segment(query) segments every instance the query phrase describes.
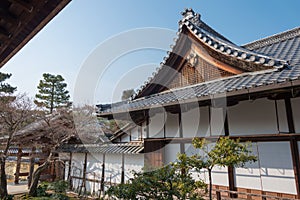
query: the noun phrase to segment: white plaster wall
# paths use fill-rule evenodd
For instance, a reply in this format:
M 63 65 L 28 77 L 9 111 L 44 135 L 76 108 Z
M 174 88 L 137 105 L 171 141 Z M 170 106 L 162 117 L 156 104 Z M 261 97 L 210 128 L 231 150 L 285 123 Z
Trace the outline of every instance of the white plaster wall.
M 209 108 L 207 107 L 202 107 L 198 108 L 198 107 L 185 112 L 183 112 L 181 121 L 183 129 L 183 137 L 186 138 L 192 138 L 196 136 L 201 137 L 209 136 L 210 134 L 209 121 Z
M 181 119 L 182 128 L 183 132 L 183 137 L 186 138 L 192 138 L 196 136 L 198 132 L 199 127 L 200 112 L 199 108 L 195 108 L 186 112 L 182 112 Z
M 131 140 L 134 141 L 140 140 L 140 127 L 136 126 L 138 127 L 136 127 L 132 129 L 131 130 Z
M 275 107 L 275 104 L 273 100 L 262 99 L 258 99 L 254 101 L 241 101 L 238 105 L 232 106 L 228 108 L 228 117 L 229 129 L 230 135 L 243 135 L 266 134 L 273 134 L 278 132 L 277 127 Z
M 258 142 L 260 169 L 262 185 L 262 189 L 265 191 L 279 192 L 284 193 L 296 194 L 296 190 L 292 160 L 289 142 Z
M 145 138 L 147 137 L 147 126 L 145 121 L 142 125 L 142 137 Z
M 125 182 L 129 180 L 131 178 L 133 178 L 133 174 L 132 171 L 140 172 L 144 166 L 144 155 L 142 154 L 135 154 L 129 155 L 131 154 L 125 154 L 124 163 L 124 168 Z
M 165 123 L 164 113 L 158 113 L 151 117 L 150 116 L 149 122 L 150 120 L 149 127 L 149 138 L 163 138 L 164 136 L 164 121 Z
M 179 130 L 179 116 L 178 114 L 166 113 L 166 121 L 165 128 L 166 134 L 165 132 L 166 137 L 180 137 Z
M 122 164 L 122 155 L 120 154 L 106 154 L 105 159 L 105 180 L 106 182 L 119 183 L 121 182 L 121 174 L 122 168 L 121 170 Z
M 165 161 L 164 162 L 165 164 L 169 164 L 171 162 L 175 162 L 177 158 L 177 154 L 180 153 L 180 144 L 167 144 L 164 148 Z
M 64 175 L 64 180 L 67 180 L 68 175 L 69 163 L 69 157 L 70 153 L 59 153 L 59 160 L 63 161 L 67 161 L 63 163 L 65 163 L 64 169 L 64 173 L 65 177 Z
M 126 134 L 121 137 L 121 142 L 129 142 L 130 140 L 130 135 Z
M 238 167 L 234 169 L 235 179 L 235 185 L 236 187 L 253 189 L 262 190 L 260 170 L 260 167 L 259 162 L 254 162 L 256 163 L 251 162 L 253 163 L 248 163 L 242 168 L 243 167 Z M 258 150 L 257 143 L 252 143 L 252 149 L 251 147 L 252 153 L 252 154 L 258 156 Z
M 294 122 L 295 129 L 296 133 L 300 133 L 300 97 L 296 97 L 298 98 L 291 98 L 292 109 Z
M 228 172 L 227 167 L 225 167 L 215 166 L 212 170 L 212 182 L 214 185 L 218 185 L 227 186 L 229 185 L 228 176 Z M 208 175 L 204 176 L 207 177 L 208 177 Z
M 225 135 L 224 130 L 225 115 L 223 109 L 224 108 L 217 108 L 211 107 L 210 109 L 211 113 L 210 117 L 210 121 L 211 131 L 210 129 L 211 134 L 209 135 L 213 136 L 216 136 Z
M 85 154 L 83 153 L 73 153 L 72 158 L 72 168 L 71 175 L 74 176 L 78 177 L 82 177 L 83 169 L 84 158 Z M 80 188 L 81 184 L 82 181 L 78 179 L 72 179 L 72 184 L 74 189 L 75 187 L 75 190 Z
M 277 103 L 278 121 L 279 123 L 279 132 L 284 133 L 286 132 L 287 133 L 289 132 L 287 119 L 286 112 L 285 104 L 284 100 L 278 100 L 276 101 Z

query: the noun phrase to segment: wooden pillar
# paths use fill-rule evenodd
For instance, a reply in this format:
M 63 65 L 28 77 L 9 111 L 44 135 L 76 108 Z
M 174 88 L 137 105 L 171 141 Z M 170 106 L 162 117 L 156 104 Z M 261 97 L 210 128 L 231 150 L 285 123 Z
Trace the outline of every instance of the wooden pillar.
M 236 191 L 235 183 L 234 172 L 234 167 L 230 166 L 228 168 L 228 174 L 229 186 L 229 190 L 232 191 Z M 237 198 L 237 195 L 235 194 L 230 193 L 229 196 L 229 197 L 233 198 Z
M 125 168 L 124 170 L 125 166 L 124 167 L 125 163 L 125 156 L 123 152 L 122 155 L 122 162 L 121 171 L 122 169 L 121 174 L 121 183 L 123 184 L 125 181 Z
M 36 148 L 34 147 L 33 146 L 31 150 L 30 161 L 29 175 L 28 178 L 28 187 L 30 187 L 32 179 L 32 177 L 34 170 L 35 158 L 35 154 Z
M 182 119 L 182 115 L 181 111 L 178 115 L 178 121 L 179 133 L 179 137 L 182 138 L 183 138 L 183 132 Z
M 146 126 L 147 124 L 146 129 L 146 138 L 149 138 L 149 126 L 150 120 L 150 116 L 148 116 L 147 119 Z
M 297 139 L 292 137 L 290 140 L 290 146 L 292 158 L 293 167 L 295 179 L 295 182 L 297 194 L 297 198 L 300 199 L 300 170 L 299 151 Z
M 73 155 L 71 151 L 69 157 L 69 162 L 68 175 L 67 180 L 69 184 L 69 188 L 72 189 L 73 188 L 72 183 L 72 178 L 71 174 L 72 168 L 72 157 Z
M 290 98 L 285 98 L 285 100 L 286 114 L 288 123 L 289 133 L 295 133 L 295 129 L 294 125 L 293 114 L 292 109 L 291 102 Z
M 86 192 L 86 179 L 87 165 L 87 153 L 85 153 L 84 163 L 83 168 L 83 172 L 82 177 L 83 175 L 82 180 L 81 188 L 80 192 L 81 192 L 83 188 L 84 190 L 84 195 Z
M 21 164 L 22 152 L 22 148 L 19 147 L 18 149 L 17 156 L 17 161 L 16 165 L 15 178 L 14 182 L 15 184 L 19 184 L 19 179 Z
M 104 186 L 105 172 L 105 154 L 103 154 L 102 168 L 101 183 L 101 190 L 103 193 L 104 195 Z
M 229 190 L 232 191 L 236 191 L 235 182 L 234 168 L 233 166 L 229 166 L 228 169 L 228 174 Z M 223 108 L 223 112 L 225 113 L 224 128 L 224 130 L 225 136 L 229 136 L 230 135 L 229 126 L 228 117 L 227 108 Z M 229 196 L 231 198 L 237 198 L 237 195 L 235 194 L 230 193 Z
M 226 109 L 225 111 L 226 112 L 225 115 L 224 126 L 224 130 L 225 136 L 229 136 L 230 132 L 229 134 L 229 130 L 228 117 Z

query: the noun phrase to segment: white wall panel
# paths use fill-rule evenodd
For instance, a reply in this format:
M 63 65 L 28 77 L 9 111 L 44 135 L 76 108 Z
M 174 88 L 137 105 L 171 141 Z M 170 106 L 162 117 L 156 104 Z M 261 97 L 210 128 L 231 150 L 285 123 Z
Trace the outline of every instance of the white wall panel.
M 268 191 L 286 193 L 296 194 L 296 190 L 292 160 L 289 142 L 259 142 L 258 145 L 260 166 L 261 170 L 260 171 L 262 179 L 262 187 L 264 191 Z
M 166 134 L 165 132 L 166 137 L 180 137 L 179 130 L 179 116 L 178 114 L 166 113 L 166 121 L 165 128 Z
M 192 138 L 196 136 L 198 132 L 199 127 L 200 129 L 199 122 L 200 116 L 200 112 L 199 108 L 194 108 L 196 109 L 192 109 L 186 112 L 182 112 L 181 119 L 182 128 L 183 132 L 183 137 L 186 138 Z
M 185 138 L 202 137 L 209 136 L 210 134 L 209 121 L 209 108 L 207 107 L 202 107 L 198 108 L 198 107 L 185 112 L 183 112 L 181 121 L 183 129 L 183 137 Z
M 145 121 L 142 125 L 142 138 L 146 138 L 147 134 L 147 126 Z
M 105 180 L 106 182 L 119 183 L 121 182 L 121 174 L 122 168 L 121 170 L 122 162 L 122 155 L 120 154 L 106 154 L 105 157 Z
M 300 133 L 300 97 L 296 97 L 298 98 L 291 98 L 292 109 L 294 121 L 295 129 L 296 133 Z
M 130 135 L 126 134 L 121 137 L 121 142 L 129 142 L 130 140 Z
M 169 164 L 171 162 L 175 162 L 177 158 L 177 154 L 180 153 L 180 144 L 168 144 L 164 147 L 165 159 L 165 164 Z
M 258 99 L 254 101 L 243 101 L 236 105 L 228 108 L 228 117 L 229 129 L 230 135 L 243 135 L 266 134 L 273 134 L 278 132 L 277 127 L 275 105 L 274 100 Z
M 140 140 L 140 127 L 138 126 L 132 129 L 131 130 L 131 140 L 134 141 Z
M 224 130 L 225 115 L 223 109 L 224 108 L 216 108 L 212 107 L 210 108 L 211 114 L 210 116 L 211 136 L 216 136 L 225 135 Z
M 254 189 L 261 190 L 262 188 L 261 184 L 260 167 L 259 162 L 253 162 L 251 163 L 247 163 L 242 169 L 241 167 L 235 168 L 234 172 L 235 176 L 235 185 L 236 187 Z M 257 147 L 257 143 L 252 143 L 252 154 L 258 156 Z
M 164 124 L 165 122 L 164 113 L 158 113 L 151 117 L 150 116 L 149 122 L 150 120 L 149 127 L 149 138 L 163 138 L 164 136 Z
M 129 154 L 125 154 L 124 163 L 124 168 L 125 182 L 129 180 L 131 178 L 133 178 L 133 174 L 132 171 L 140 172 L 144 166 L 144 155 L 142 154 L 135 154 L 131 155 Z
M 228 172 L 227 167 L 225 167 L 215 166 L 212 171 L 212 182 L 214 185 L 218 185 L 227 186 L 229 185 L 228 176 Z
M 284 100 L 277 100 L 277 108 L 278 116 L 279 128 L 279 132 L 289 132 L 288 126 L 286 113 L 286 109 Z

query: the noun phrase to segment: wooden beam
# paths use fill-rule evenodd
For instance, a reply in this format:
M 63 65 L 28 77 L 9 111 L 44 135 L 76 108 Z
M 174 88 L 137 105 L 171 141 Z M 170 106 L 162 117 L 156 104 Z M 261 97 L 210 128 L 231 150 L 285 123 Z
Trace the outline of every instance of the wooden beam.
M 285 98 L 284 101 L 285 101 L 286 113 L 288 123 L 289 133 L 295 133 L 295 129 L 294 125 L 293 114 L 292 110 L 291 99 L 289 98 Z
M 101 182 L 101 187 L 100 194 L 102 191 L 104 195 L 105 191 L 104 185 L 105 173 L 105 154 L 103 154 L 102 167 Z
M 296 139 L 296 138 L 291 137 L 290 142 L 290 146 L 292 158 L 293 167 L 295 179 L 295 183 L 297 192 L 297 198 L 300 199 L 300 169 L 299 152 L 298 143 Z
M 229 127 L 228 118 L 228 114 L 226 108 L 223 108 L 225 113 L 224 128 L 224 130 L 225 136 L 229 136 Z
M 18 149 L 17 160 L 16 167 L 15 178 L 14 182 L 15 184 L 19 184 L 19 180 L 20 172 L 21 164 L 22 152 L 22 148 L 19 147 Z
M 0 19 L 4 20 L 4 21 L 9 23 L 13 25 L 16 24 L 16 27 L 19 23 L 18 22 L 18 19 L 8 12 L 6 12 L 2 10 L 0 10 Z
M 28 12 L 32 13 L 30 12 L 32 12 L 34 8 L 30 3 L 26 3 L 25 1 L 19 0 L 9 0 L 9 2 L 17 4 L 21 7 Z
M 235 183 L 234 172 L 234 167 L 230 166 L 228 168 L 228 173 L 229 189 L 231 191 L 236 191 Z M 234 194 L 233 194 L 228 195 L 232 198 L 235 198 L 238 197 Z
M 182 118 L 182 114 L 183 113 L 179 112 L 178 117 L 178 121 L 179 133 L 179 137 L 182 138 L 183 138 L 183 133 Z
M 0 35 L 7 37 L 5 38 L 10 38 L 11 36 L 11 35 L 8 31 L 7 29 L 2 26 L 0 26 Z
M 86 192 L 86 181 L 87 165 L 87 153 L 85 153 L 84 161 L 83 166 L 83 177 L 80 190 L 79 193 L 80 195 L 82 191 L 82 189 L 84 189 L 83 192 L 84 195 Z
M 300 134 L 295 134 L 277 133 L 275 134 L 266 134 L 256 135 L 252 135 L 242 136 L 244 135 L 238 136 L 229 136 L 229 138 L 234 139 L 240 139 L 240 142 L 245 142 L 249 141 L 254 142 L 264 142 L 283 141 L 290 141 L 291 138 L 295 138 L 298 141 L 300 141 Z M 161 141 L 159 142 L 172 143 L 174 144 L 183 142 L 184 143 L 191 143 L 193 138 L 152 138 L 150 139 L 145 139 L 145 144 L 147 143 Z M 204 138 L 210 141 L 217 141 L 221 136 L 211 136 L 209 137 L 201 137 L 199 138 Z
M 73 154 L 74 153 L 70 152 L 69 157 L 69 165 L 68 172 L 68 176 L 67 180 L 69 184 L 69 189 L 71 190 L 73 188 L 72 183 L 72 178 L 71 174 L 72 166 L 72 158 Z
M 124 167 L 125 156 L 123 152 L 122 154 L 122 162 L 121 171 L 122 169 L 121 174 L 121 183 L 122 185 L 125 181 L 125 165 Z

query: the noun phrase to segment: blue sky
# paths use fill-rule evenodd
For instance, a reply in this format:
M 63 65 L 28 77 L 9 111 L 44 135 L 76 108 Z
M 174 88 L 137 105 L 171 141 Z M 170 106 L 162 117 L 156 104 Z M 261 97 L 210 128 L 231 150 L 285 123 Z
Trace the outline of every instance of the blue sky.
M 185 8 L 192 8 L 201 14 L 201 19 L 236 44 L 243 44 L 290 29 L 300 26 L 300 1 L 296 0 L 277 1 L 257 0 L 248 1 L 226 0 L 184 0 L 180 1 L 168 0 L 146 0 L 74 0 L 59 14 L 1 69 L 1 72 L 9 72 L 13 74 L 9 82 L 18 88 L 18 92 L 26 92 L 31 96 L 35 95 L 37 85 L 44 72 L 60 74 L 65 78 L 72 96 L 76 80 L 82 65 L 89 56 L 101 43 L 117 34 L 133 29 L 147 27 L 156 27 L 170 29 L 175 33 L 167 42 L 168 44 L 163 50 L 150 49 L 134 52 L 124 55 L 115 61 L 105 75 L 98 83 L 93 100 L 87 98 L 86 103 L 98 103 L 111 101 L 112 92 L 117 95 L 116 99 L 120 98 L 121 91 L 128 88 L 136 88 L 141 85 L 159 64 L 172 43 L 172 37 L 176 37 L 175 32 L 178 28 L 178 22 L 181 18 L 180 12 Z M 124 74 L 135 68 L 135 75 L 124 80 Z M 116 84 L 123 76 L 124 81 L 117 85 L 119 90 L 115 90 Z

